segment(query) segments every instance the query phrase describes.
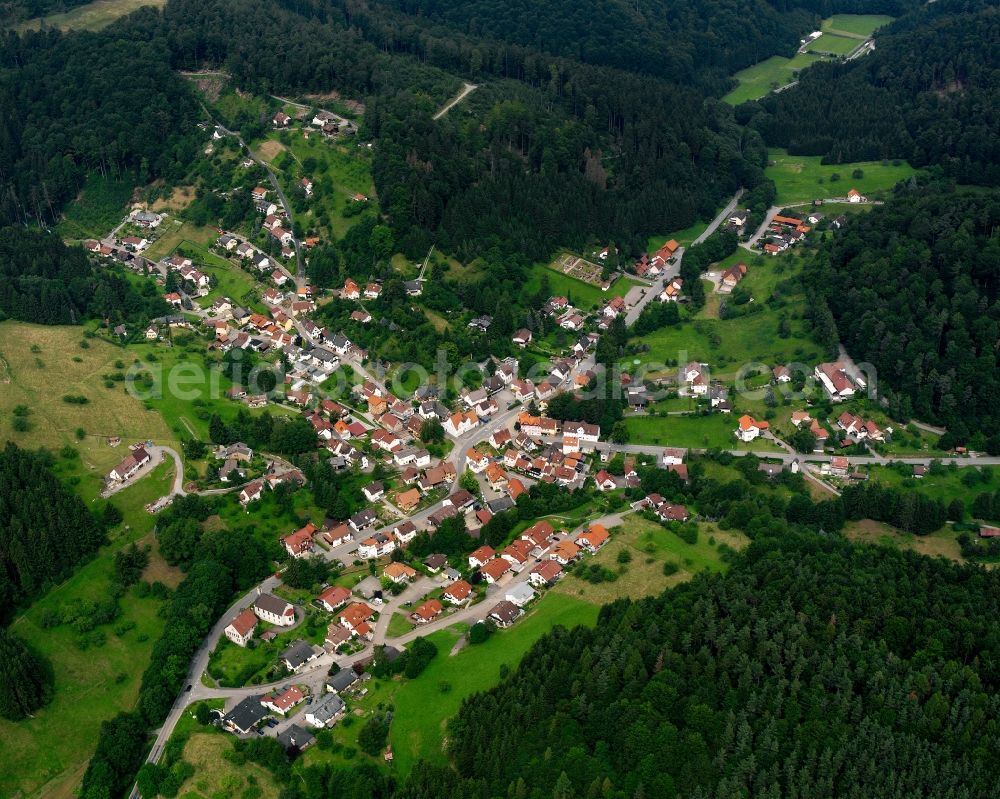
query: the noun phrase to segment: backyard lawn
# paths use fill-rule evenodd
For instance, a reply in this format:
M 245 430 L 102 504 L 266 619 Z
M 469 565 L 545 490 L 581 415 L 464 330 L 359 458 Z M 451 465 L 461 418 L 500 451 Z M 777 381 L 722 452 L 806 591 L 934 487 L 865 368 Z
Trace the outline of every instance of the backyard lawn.
M 900 181 L 909 177 L 916 171 L 904 162 L 859 162 L 844 164 L 821 164 L 821 157 L 790 155 L 786 150 L 771 148 L 768 152 L 769 165 L 765 171 L 766 176 L 775 182 L 777 193 L 775 205 L 807 202 L 819 198 L 844 197 L 852 187 L 863 195 L 870 196 L 887 191 Z M 852 177 L 852 173 L 859 169 L 863 171 L 863 177 L 858 178 Z M 839 175 L 839 180 L 830 180 L 834 174 Z
M 846 37 L 830 32 L 824 32 L 821 36 L 809 43 L 806 47 L 807 51 L 813 53 L 831 53 L 835 55 L 842 56 L 846 55 L 859 46 L 863 40 L 851 37 Z

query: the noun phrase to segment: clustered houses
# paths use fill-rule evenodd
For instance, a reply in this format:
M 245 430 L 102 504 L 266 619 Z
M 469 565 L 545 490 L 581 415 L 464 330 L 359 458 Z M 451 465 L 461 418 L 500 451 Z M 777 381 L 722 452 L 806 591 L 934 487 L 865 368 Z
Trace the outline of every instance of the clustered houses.
M 759 240 L 756 245 L 769 255 L 777 255 L 803 240 L 806 234 L 810 232 L 811 228 L 805 221 L 793 216 L 777 215 L 773 219 L 766 232 Z
M 872 420 L 865 421 L 860 417 L 846 411 L 837 419 L 837 427 L 846 433 L 843 443 L 847 446 L 866 440 L 885 442 L 885 432 Z
M 815 419 L 807 411 L 793 411 L 791 418 L 791 423 L 798 429 L 805 424 L 809 425 L 808 429 L 814 436 L 816 440 L 815 451 L 822 451 L 825 444 L 829 437 L 829 432 Z
M 670 521 L 685 522 L 690 519 L 690 514 L 684 505 L 667 502 L 661 495 L 653 493 L 630 505 L 633 509 L 638 510 L 649 511 L 662 521 Z

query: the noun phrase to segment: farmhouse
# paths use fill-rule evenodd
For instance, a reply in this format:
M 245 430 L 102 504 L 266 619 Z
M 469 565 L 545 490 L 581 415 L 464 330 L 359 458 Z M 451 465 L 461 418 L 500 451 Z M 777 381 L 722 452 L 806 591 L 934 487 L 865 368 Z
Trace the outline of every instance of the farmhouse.
M 848 377 L 842 364 L 838 362 L 831 363 L 821 363 L 816 366 L 814 372 L 815 377 L 821 382 L 828 395 L 835 401 L 853 397 L 855 393 L 854 385 Z
M 135 475 L 140 469 L 151 461 L 151 457 L 142 446 L 137 447 L 110 472 L 107 479 L 111 483 L 118 483 L 126 481 Z

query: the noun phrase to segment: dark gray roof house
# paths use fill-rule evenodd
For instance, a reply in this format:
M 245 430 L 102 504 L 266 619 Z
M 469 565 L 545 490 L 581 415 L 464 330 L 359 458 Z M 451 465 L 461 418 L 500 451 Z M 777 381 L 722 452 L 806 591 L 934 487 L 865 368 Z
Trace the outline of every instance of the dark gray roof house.
M 358 681 L 359 677 L 351 668 L 345 668 L 327 679 L 326 684 L 328 690 L 334 693 L 340 693 L 350 688 L 354 683 Z
M 312 734 L 296 724 L 292 724 L 282 732 L 276 736 L 277 741 L 283 746 L 286 751 L 294 749 L 303 750 L 307 748 L 315 742 L 315 738 Z
M 224 728 L 237 734 L 247 734 L 263 719 L 268 715 L 268 710 L 261 705 L 262 695 L 253 695 L 245 698 L 223 717 L 223 724 Z
M 318 656 L 319 650 L 303 640 L 298 640 L 294 642 L 282 653 L 281 658 L 286 667 L 293 672 L 297 670 Z

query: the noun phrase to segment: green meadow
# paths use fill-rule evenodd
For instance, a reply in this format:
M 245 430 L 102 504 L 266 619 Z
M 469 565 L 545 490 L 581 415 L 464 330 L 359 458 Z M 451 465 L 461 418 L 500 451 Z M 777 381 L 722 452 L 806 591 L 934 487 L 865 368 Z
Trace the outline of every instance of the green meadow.
M 891 189 L 895 184 L 910 177 L 916 171 L 905 162 L 858 162 L 843 164 L 822 164 L 819 156 L 790 155 L 786 150 L 771 147 L 768 151 L 769 164 L 765 171 L 766 176 L 775 182 L 777 193 L 775 205 L 809 202 L 814 199 L 826 199 L 836 197 L 845 197 L 851 188 L 868 197 L 876 196 Z M 853 177 L 854 170 L 862 170 L 862 177 Z

